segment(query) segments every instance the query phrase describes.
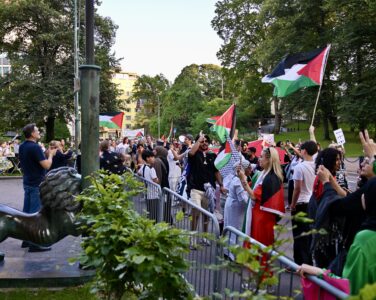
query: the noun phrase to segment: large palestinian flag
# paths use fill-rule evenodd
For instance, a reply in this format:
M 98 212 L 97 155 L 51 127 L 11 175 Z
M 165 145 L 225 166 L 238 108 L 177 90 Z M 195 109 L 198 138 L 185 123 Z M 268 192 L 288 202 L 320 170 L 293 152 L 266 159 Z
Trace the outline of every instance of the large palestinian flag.
M 112 129 L 121 129 L 122 127 L 124 113 L 122 111 L 121 113 L 117 113 L 113 115 L 105 114 L 107 115 L 100 115 L 99 118 L 99 125 L 100 127 L 104 127 Z
M 206 121 L 208 123 L 211 125 L 214 125 L 215 123 L 221 116 L 212 116 L 214 117 L 207 118 Z
M 214 162 L 216 168 L 220 171 L 222 178 L 224 178 L 229 174 L 233 173 L 233 164 L 241 159 L 241 155 L 237 150 L 230 137 L 228 137 L 225 146 L 223 150 L 219 152 Z
M 325 67 L 330 48 L 330 44 L 326 47 L 317 49 L 310 52 L 293 54 L 289 54 L 283 58 L 283 59 L 276 67 L 271 74 L 265 76 L 262 80 L 263 83 L 271 83 L 275 86 L 273 96 L 284 97 L 296 91 L 301 88 L 321 85 L 322 83 Z
M 228 137 L 232 138 L 235 128 L 235 104 L 232 104 L 228 110 L 219 117 L 211 128 L 212 131 L 216 132 L 219 139 L 221 143 L 225 143 L 227 138 Z

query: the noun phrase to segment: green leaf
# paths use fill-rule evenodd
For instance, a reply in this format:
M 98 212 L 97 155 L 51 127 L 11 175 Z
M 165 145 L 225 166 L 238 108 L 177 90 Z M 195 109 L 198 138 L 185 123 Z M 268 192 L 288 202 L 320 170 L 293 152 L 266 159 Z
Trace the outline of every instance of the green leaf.
M 133 262 L 137 264 L 139 264 L 143 263 L 146 258 L 146 256 L 142 255 L 137 255 L 139 256 L 134 256 L 132 259 Z

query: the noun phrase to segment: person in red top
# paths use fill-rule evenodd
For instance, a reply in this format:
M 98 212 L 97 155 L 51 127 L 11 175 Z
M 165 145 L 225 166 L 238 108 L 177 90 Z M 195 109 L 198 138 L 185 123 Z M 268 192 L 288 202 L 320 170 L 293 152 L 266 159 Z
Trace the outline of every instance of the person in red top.
M 245 233 L 265 245 L 270 245 L 274 243 L 274 227 L 277 221 L 277 216 L 283 216 L 285 212 L 283 190 L 283 177 L 277 150 L 273 148 L 267 148 L 263 150 L 259 163 L 263 170 L 259 176 L 253 190 L 249 186 L 243 177 L 242 183 L 244 188 L 248 193 L 254 203 L 253 207 L 249 204 L 246 215 Z

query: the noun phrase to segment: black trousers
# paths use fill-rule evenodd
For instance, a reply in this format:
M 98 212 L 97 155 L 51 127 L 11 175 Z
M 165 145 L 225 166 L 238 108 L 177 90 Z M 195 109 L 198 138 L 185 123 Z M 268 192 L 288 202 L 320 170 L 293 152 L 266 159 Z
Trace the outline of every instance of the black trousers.
M 294 244 L 293 251 L 294 249 L 294 262 L 300 265 L 303 263 L 312 265 L 312 256 L 310 252 L 311 237 L 310 235 L 301 237 L 302 233 L 310 231 L 310 223 L 298 222 L 292 219 L 293 230 Z M 296 210 L 291 212 L 292 217 L 293 216 L 300 212 L 303 212 L 307 214 L 308 207 L 308 203 L 301 203 L 303 204 L 298 203 L 296 206 Z

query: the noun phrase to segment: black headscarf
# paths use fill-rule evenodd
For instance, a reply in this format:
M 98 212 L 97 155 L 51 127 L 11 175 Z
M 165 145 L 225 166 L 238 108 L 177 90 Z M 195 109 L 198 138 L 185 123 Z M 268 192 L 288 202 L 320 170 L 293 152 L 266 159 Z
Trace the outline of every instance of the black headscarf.
M 369 179 L 366 185 L 364 194 L 365 204 L 366 220 L 362 223 L 361 227 L 362 231 L 366 229 L 376 231 L 376 177 L 372 177 L 374 178 Z

